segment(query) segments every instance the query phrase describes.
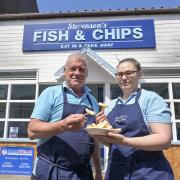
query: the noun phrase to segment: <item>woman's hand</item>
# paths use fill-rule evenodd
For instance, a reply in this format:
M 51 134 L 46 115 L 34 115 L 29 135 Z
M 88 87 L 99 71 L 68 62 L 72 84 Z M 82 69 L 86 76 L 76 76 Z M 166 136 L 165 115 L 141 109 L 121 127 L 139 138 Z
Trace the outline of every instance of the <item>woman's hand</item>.
M 108 131 L 107 135 L 94 135 L 95 138 L 99 141 L 106 145 L 109 144 L 123 144 L 124 141 L 126 137 L 125 137 L 121 134 L 109 132 Z
M 104 111 L 100 111 L 100 112 L 96 114 L 95 119 L 96 117 L 96 122 L 97 124 L 105 120 L 107 120 L 107 118 L 105 114 L 104 115 Z
M 111 133 L 113 132 L 108 132 L 107 135 L 95 136 L 94 137 L 99 141 L 103 143 L 118 144 L 124 145 L 130 147 L 132 147 L 144 150 L 153 151 L 160 151 L 166 149 L 170 146 L 171 142 L 171 126 L 170 124 L 154 123 L 150 123 L 149 126 L 151 130 L 151 134 L 139 137 L 126 137 L 121 134 Z

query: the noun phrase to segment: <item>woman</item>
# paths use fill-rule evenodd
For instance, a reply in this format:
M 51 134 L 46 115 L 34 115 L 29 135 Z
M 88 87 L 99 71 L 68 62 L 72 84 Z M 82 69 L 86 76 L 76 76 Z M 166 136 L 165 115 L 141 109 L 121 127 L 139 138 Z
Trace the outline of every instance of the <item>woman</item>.
M 138 83 L 142 73 L 140 63 L 136 60 L 132 58 L 126 58 L 118 63 L 116 76 L 118 83 L 122 91 L 122 95 L 111 102 L 105 112 L 110 123 L 115 128 L 121 128 L 121 134 L 109 133 L 105 136 L 96 136 L 98 139 L 106 144 L 110 143 L 109 161 L 105 179 L 108 180 L 126 180 L 124 179 L 133 180 L 173 180 L 174 178 L 172 170 L 162 151 L 170 146 L 171 140 L 171 114 L 167 105 L 161 97 L 154 92 L 138 88 Z

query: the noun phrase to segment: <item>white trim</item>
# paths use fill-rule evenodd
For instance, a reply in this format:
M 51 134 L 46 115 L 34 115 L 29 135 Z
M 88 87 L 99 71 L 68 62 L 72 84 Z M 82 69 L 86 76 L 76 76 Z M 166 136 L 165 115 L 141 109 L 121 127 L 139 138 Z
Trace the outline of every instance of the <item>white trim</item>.
M 104 88 L 105 94 L 104 92 L 105 96 L 105 101 L 107 104 L 110 100 L 110 83 L 109 82 L 105 82 L 105 90 Z M 107 168 L 108 164 L 108 160 L 109 148 L 106 146 L 104 146 L 104 170 L 103 171 L 104 173 Z
M 87 56 L 87 59 L 95 62 L 99 68 L 102 68 L 107 73 L 114 79 L 115 79 L 115 75 L 116 69 L 113 67 L 103 59 L 94 52 L 96 51 L 94 51 L 88 47 L 86 47 L 84 48 L 79 52 Z M 64 66 L 61 67 L 61 68 L 57 70 L 54 74 L 54 78 L 59 81 L 61 81 L 64 77 Z

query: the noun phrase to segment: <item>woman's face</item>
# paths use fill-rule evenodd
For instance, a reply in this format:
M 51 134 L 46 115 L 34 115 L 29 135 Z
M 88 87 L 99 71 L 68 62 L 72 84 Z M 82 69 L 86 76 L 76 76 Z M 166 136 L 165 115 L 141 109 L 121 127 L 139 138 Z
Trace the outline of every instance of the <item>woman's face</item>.
M 117 69 L 117 73 L 116 77 L 119 85 L 123 92 L 132 92 L 136 90 L 137 90 L 138 86 L 138 84 L 140 77 L 142 73 L 142 72 L 137 70 L 137 69 L 134 65 L 133 63 L 129 62 L 123 62 L 123 63 L 119 65 Z

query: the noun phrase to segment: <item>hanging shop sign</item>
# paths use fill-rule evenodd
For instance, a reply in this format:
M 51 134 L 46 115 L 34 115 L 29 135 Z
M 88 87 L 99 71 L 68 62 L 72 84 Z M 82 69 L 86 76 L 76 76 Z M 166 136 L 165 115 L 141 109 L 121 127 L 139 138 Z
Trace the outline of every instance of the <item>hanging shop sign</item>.
M 93 49 L 112 49 L 135 48 L 155 48 L 156 45 L 155 40 L 154 20 L 150 19 L 147 20 L 137 20 L 115 21 L 109 21 L 87 22 L 75 22 L 67 23 L 45 24 L 32 24 L 24 26 L 23 47 L 23 51 L 39 51 L 62 50 L 71 50 L 82 49 L 85 45 Z
M 0 174 L 11 175 L 20 175 L 29 176 L 32 174 L 34 155 L 34 148 L 32 147 L 0 147 Z

